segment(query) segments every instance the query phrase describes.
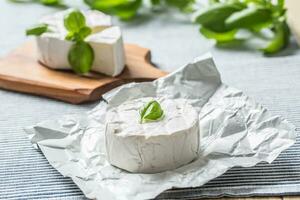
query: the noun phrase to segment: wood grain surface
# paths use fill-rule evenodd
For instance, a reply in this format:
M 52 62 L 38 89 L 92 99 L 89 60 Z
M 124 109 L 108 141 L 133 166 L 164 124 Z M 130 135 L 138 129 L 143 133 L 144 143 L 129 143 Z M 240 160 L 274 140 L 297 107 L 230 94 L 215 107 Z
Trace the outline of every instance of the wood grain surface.
M 76 104 L 101 99 L 102 94 L 122 84 L 134 81 L 149 81 L 166 75 L 166 73 L 154 67 L 150 61 L 150 50 L 136 45 L 130 44 L 125 44 L 126 66 L 122 74 L 116 77 L 110 77 L 96 73 L 90 73 L 84 77 L 75 74 L 70 71 L 59 71 L 50 69 L 39 63 L 36 59 L 36 53 L 34 43 L 33 41 L 29 41 L 19 47 L 10 53 L 5 57 L 0 59 L 0 88 L 21 92 L 44 96 Z

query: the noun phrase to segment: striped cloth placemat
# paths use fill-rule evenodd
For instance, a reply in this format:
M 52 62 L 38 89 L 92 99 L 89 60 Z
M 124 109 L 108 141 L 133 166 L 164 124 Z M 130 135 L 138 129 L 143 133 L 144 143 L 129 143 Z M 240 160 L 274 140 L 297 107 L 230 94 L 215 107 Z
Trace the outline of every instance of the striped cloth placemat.
M 24 95 L 0 91 L 0 100 L 10 100 L 6 107 L 0 107 L 1 113 L 5 113 L 6 121 L 1 118 L 0 123 L 0 199 L 86 199 L 82 193 L 70 178 L 66 178 L 61 175 L 53 168 L 49 164 L 41 152 L 33 148 L 22 129 L 19 125 L 29 125 L 35 121 L 40 121 L 49 118 L 57 118 L 59 114 L 55 111 L 62 110 L 65 112 L 71 111 L 78 113 L 89 109 L 94 105 L 86 106 L 66 106 L 64 103 L 52 101 L 45 104 L 46 100 L 31 96 L 30 100 Z M 284 152 L 271 164 L 262 163 L 250 168 L 243 168 L 237 167 L 230 170 L 224 175 L 213 180 L 201 187 L 197 188 L 180 189 L 170 190 L 163 193 L 157 198 L 162 199 L 179 199 L 186 198 L 190 199 L 202 197 L 237 196 L 262 195 L 294 194 L 300 192 L 300 137 L 298 137 L 296 144 Z M 29 113 L 37 112 L 41 109 L 48 109 L 47 114 L 38 113 L 39 117 L 28 116 Z M 3 112 L 5 109 L 13 109 L 15 112 Z M 23 106 L 22 112 L 17 112 Z M 28 104 L 36 106 L 30 108 Z M 296 131 L 299 133 L 299 127 Z M 19 113 L 17 118 L 16 113 Z
M 74 199 L 84 199 L 83 195 L 76 185 L 72 181 L 70 178 L 64 178 L 53 168 L 49 164 L 40 151 L 33 149 L 27 138 L 22 137 L 14 137 L 14 141 L 9 141 L 1 136 L 0 143 L 0 175 L 1 179 L 0 186 L 1 190 L 0 199 L 49 199 L 53 198 Z M 283 153 L 271 164 L 265 164 L 261 163 L 254 167 L 248 168 L 243 168 L 237 167 L 230 170 L 224 175 L 213 180 L 202 187 L 189 189 L 177 189 L 167 191 L 160 195 L 158 199 L 192 198 L 225 196 L 223 195 L 232 196 L 267 195 L 280 194 L 280 192 L 286 194 L 293 194 L 299 192 L 300 184 L 300 137 L 298 137 L 295 145 Z

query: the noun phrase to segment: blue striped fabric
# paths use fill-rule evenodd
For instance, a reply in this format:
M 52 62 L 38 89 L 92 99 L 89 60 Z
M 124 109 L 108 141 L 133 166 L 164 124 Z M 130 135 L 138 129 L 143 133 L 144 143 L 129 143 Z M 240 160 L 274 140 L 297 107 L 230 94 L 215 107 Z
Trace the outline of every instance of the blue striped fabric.
M 271 164 L 261 163 L 253 167 L 245 168 L 237 167 L 233 168 L 221 176 L 209 182 L 203 186 L 198 188 L 183 189 L 169 190 L 160 195 L 159 198 L 166 199 L 172 199 L 209 197 L 232 196 L 251 196 L 255 195 L 251 190 L 258 191 L 257 188 L 263 189 L 263 192 L 257 192 L 256 195 L 261 196 L 272 195 L 279 195 L 281 194 L 286 195 L 290 194 L 291 195 L 300 194 L 300 152 L 300 136 L 298 136 L 296 144 L 284 152 Z M 299 133 L 299 128 L 296 132 Z M 284 189 L 282 193 L 282 188 Z

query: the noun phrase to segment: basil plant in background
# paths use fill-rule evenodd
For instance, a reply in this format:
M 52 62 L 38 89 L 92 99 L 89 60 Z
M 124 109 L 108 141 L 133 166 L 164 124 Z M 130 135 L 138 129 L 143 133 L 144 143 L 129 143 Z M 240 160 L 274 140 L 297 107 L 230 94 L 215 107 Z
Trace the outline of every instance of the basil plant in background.
M 204 1 L 209 1 L 208 6 L 199 6 L 198 3 L 203 1 L 201 0 L 158 0 L 84 0 L 82 1 L 92 9 L 100 10 L 105 13 L 119 17 L 120 19 L 129 21 L 142 12 L 141 8 L 150 3 L 150 7 L 164 7 L 166 8 L 171 7 L 176 8 L 184 13 L 192 13 L 194 17 L 194 22 L 200 25 L 200 33 L 207 38 L 215 40 L 217 44 L 231 43 L 237 41 L 241 42 L 249 40 L 251 38 L 238 38 L 238 32 L 245 30 L 250 33 L 252 37 L 267 40 L 267 45 L 258 49 L 267 54 L 271 54 L 276 53 L 285 48 L 289 44 L 290 32 L 286 20 L 286 12 L 284 0 L 203 0 Z M 16 2 L 28 2 L 28 1 L 41 3 L 45 5 L 52 6 L 63 5 L 63 0 L 9 0 Z M 266 37 L 266 29 L 269 34 Z
M 48 6 L 54 6 L 61 7 L 65 7 L 65 6 L 62 2 L 61 0 L 9 0 L 9 1 L 17 3 L 38 3 Z
M 83 1 L 93 9 L 96 9 L 106 13 L 118 16 L 119 18 L 124 20 L 128 20 L 136 16 L 138 12 L 138 11 L 142 6 L 144 1 L 140 0 L 85 0 Z M 163 7 L 161 6 L 168 7 L 173 7 L 179 9 L 180 11 L 187 12 L 192 11 L 192 6 L 195 2 L 195 0 L 150 0 L 150 4 L 153 6 L 158 7 Z
M 252 33 L 255 36 L 262 36 L 262 30 L 268 29 L 274 34 L 269 40 L 267 46 L 261 49 L 266 54 L 276 53 L 287 46 L 289 41 L 290 33 L 289 29 L 286 23 L 286 11 L 284 7 L 284 0 L 278 0 L 275 3 L 269 0 L 229 0 L 223 1 L 219 0 L 215 0 L 210 2 L 209 6 L 196 14 L 195 22 L 201 25 L 200 32 L 207 38 L 215 39 L 219 44 L 234 41 L 238 38 L 236 36 L 239 30 L 245 29 Z
M 92 66 L 94 59 L 94 53 L 92 48 L 89 43 L 85 42 L 84 39 L 92 33 L 92 29 L 86 26 L 86 21 L 84 15 L 78 10 L 74 10 L 67 14 L 64 18 L 64 26 L 68 32 L 65 38 L 73 43 L 69 51 L 68 56 L 68 60 L 74 72 L 79 74 L 83 74 L 89 72 Z M 26 35 L 32 35 L 39 36 L 48 31 L 50 31 L 47 24 L 40 24 L 26 30 Z

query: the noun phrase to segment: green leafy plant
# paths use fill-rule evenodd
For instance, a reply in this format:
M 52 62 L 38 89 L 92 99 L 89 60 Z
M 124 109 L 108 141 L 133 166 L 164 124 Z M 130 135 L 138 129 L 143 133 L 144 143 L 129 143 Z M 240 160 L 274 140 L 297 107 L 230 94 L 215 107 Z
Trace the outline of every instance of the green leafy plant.
M 99 10 L 108 14 L 115 15 L 124 20 L 127 20 L 132 18 L 136 15 L 138 10 L 141 6 L 142 2 L 142 0 L 85 0 L 83 1 L 93 9 L 95 9 Z
M 269 39 L 267 47 L 259 49 L 266 54 L 270 54 L 278 52 L 287 46 L 289 42 L 290 33 L 287 25 L 284 4 L 284 0 L 279 0 L 275 3 L 269 0 L 231 0 L 219 1 L 217 0 L 212 2 L 209 6 L 201 11 L 195 18 L 195 22 L 201 25 L 200 31 L 206 38 L 215 39 L 217 43 L 225 43 L 237 40 L 236 35 L 239 30 L 243 29 L 247 30 L 255 35 L 260 34 L 263 29 L 268 29 L 273 33 L 273 37 Z
M 160 105 L 157 101 L 153 100 L 143 106 L 140 111 L 140 119 L 141 123 L 152 122 L 161 120 L 164 116 L 164 113 Z
M 65 7 L 65 6 L 62 2 L 62 0 L 8 0 L 15 3 L 38 3 L 48 6 L 61 7 Z
M 96 9 L 108 14 L 115 15 L 119 17 L 119 18 L 123 20 L 127 20 L 131 19 L 136 16 L 139 10 L 142 6 L 143 1 L 141 0 L 85 0 L 83 1 L 93 9 Z M 151 0 L 151 4 L 154 6 L 171 6 L 176 8 L 184 12 L 188 12 L 191 11 L 191 7 L 195 1 L 196 0 Z

